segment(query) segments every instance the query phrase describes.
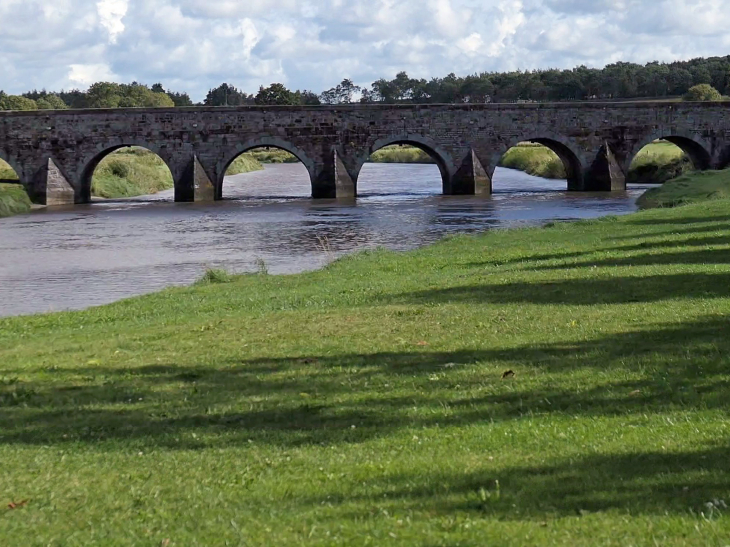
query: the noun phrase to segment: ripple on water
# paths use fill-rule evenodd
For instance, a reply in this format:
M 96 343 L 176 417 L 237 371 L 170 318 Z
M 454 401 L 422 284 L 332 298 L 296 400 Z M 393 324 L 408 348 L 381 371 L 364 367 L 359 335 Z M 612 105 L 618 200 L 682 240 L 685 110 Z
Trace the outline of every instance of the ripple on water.
M 306 169 L 298 164 L 283 164 L 226 179 L 222 203 L 175 204 L 173 191 L 127 200 L 100 200 L 88 205 L 46 210 L 0 220 L 0 316 L 84 308 L 195 281 L 210 266 L 238 272 L 257 270 L 262 259 L 271 273 L 292 273 L 322 267 L 330 258 L 361 249 L 383 246 L 401 251 L 430 243 L 452 233 L 476 233 L 499 227 L 537 224 L 551 220 L 573 220 L 635 211 L 635 201 L 646 188 L 640 187 L 624 193 L 604 194 L 566 193 L 566 182 L 545 180 L 516 171 L 497 169 L 493 197 L 441 196 L 441 176 L 436 165 L 366 164 L 358 183 L 361 196 L 357 201 L 309 200 L 310 185 Z

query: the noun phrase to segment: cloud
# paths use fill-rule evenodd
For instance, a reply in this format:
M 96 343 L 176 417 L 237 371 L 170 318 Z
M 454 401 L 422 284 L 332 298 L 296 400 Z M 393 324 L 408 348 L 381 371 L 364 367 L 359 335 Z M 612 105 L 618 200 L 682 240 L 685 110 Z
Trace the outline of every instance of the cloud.
M 100 19 L 101 25 L 108 31 L 110 44 L 115 44 L 119 35 L 125 30 L 125 26 L 122 21 L 127 12 L 128 6 L 128 0 L 98 0 L 96 4 L 97 11 Z
M 429 78 L 448 74 L 585 65 L 599 66 L 620 60 L 642 62 L 730 54 L 730 11 L 722 0 L 217 0 L 0 0 L 0 64 L 5 92 L 17 93 L 36 88 L 84 87 L 99 78 L 120 81 L 162 82 L 168 89 L 189 91 L 195 100 L 202 100 L 208 89 L 225 81 L 252 93 L 261 85 L 279 81 L 293 88 L 326 90 L 347 76 L 362 86 L 404 70 L 414 77 Z

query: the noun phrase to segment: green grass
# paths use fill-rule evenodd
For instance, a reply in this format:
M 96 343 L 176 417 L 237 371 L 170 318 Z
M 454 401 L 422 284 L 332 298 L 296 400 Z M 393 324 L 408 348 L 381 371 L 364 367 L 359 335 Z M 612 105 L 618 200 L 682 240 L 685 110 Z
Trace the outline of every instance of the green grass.
M 0 186 L 0 218 L 28 212 L 31 210 L 31 203 L 26 192 L 22 186 L 18 184 L 10 184 L 2 183 Z
M 265 164 L 297 163 L 300 162 L 298 158 L 292 154 L 283 150 L 275 148 L 259 148 L 250 151 L 246 154 L 254 158 L 259 162 Z
M 228 168 L 226 172 L 226 176 L 230 176 L 245 173 L 262 170 L 264 168 L 256 158 L 249 154 L 242 154 L 235 159 Z
M 534 176 L 552 179 L 565 179 L 567 176 L 564 165 L 558 156 L 551 150 L 543 145 L 527 143 L 522 143 L 517 146 L 513 147 L 506 152 L 502 158 L 499 165 L 506 168 L 516 169 L 527 173 Z
M 18 176 L 10 165 L 4 161 L 5 160 L 0 159 L 0 180 L 18 180 Z
M 105 157 L 99 164 L 94 172 L 92 183 L 92 195 L 107 198 L 117 198 L 153 194 L 173 187 L 172 175 L 163 160 L 153 153 L 145 149 L 133 147 L 119 150 Z
M 662 183 L 692 171 L 694 167 L 691 161 L 680 148 L 670 142 L 659 141 L 644 147 L 635 157 L 630 167 L 627 180 L 633 183 Z
M 385 147 L 375 152 L 371 155 L 370 161 L 374 163 L 417 163 L 426 164 L 435 163 L 429 154 L 419 148 L 411 146 L 406 146 L 395 145 Z
M 730 420 L 730 201 L 724 200 L 592 221 L 453 238 L 406 255 L 377 250 L 342 259 L 321 271 L 292 276 L 246 275 L 227 283 L 178 288 L 82 312 L 0 320 L 0 545 L 346 545 L 727 545 L 730 534 Z M 6 504 L 29 501 L 13 510 Z
M 730 170 L 716 171 L 692 172 L 665 183 L 660 187 L 651 189 L 639 198 L 638 203 L 641 209 L 674 207 L 691 203 L 730 198 Z

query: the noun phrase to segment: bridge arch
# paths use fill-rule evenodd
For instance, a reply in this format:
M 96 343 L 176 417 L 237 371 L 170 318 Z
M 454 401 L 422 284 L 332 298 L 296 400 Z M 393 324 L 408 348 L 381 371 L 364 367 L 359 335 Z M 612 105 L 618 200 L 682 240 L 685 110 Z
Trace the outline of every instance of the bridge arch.
M 157 156 L 164 164 L 169 171 L 174 180 L 175 175 L 171 165 L 165 145 L 159 146 L 144 141 L 128 140 L 105 147 L 83 163 L 83 166 L 80 179 L 80 187 L 76 189 L 77 195 L 81 198 L 76 202 L 88 203 L 91 199 L 93 177 L 96 170 L 100 163 L 111 154 L 121 149 L 134 147 L 143 149 Z
M 539 132 L 540 133 L 522 135 L 514 137 L 507 141 L 500 151 L 496 152 L 491 162 L 493 166 L 498 166 L 502 158 L 508 151 L 521 143 L 533 143 L 542 145 L 554 152 L 564 165 L 567 180 L 568 188 L 581 188 L 587 163 L 586 159 L 580 147 L 564 136 Z
M 663 140 L 671 143 L 678 147 L 688 156 L 696 170 L 706 170 L 712 168 L 712 160 L 711 147 L 699 137 L 688 131 L 674 129 L 672 130 L 657 130 L 637 140 L 631 148 L 625 160 L 624 168 L 624 172 L 628 173 L 632 163 L 641 150 L 648 145 L 658 140 Z
M 314 161 L 302 149 L 287 141 L 278 137 L 265 136 L 247 141 L 233 148 L 232 151 L 228 152 L 218 164 L 216 170 L 218 179 L 217 184 L 218 199 L 222 198 L 222 191 L 223 183 L 227 171 L 231 164 L 241 155 L 251 150 L 258 148 L 275 148 L 286 151 L 296 157 L 306 168 L 312 184 L 316 176 L 316 166 Z
M 439 170 L 442 180 L 442 185 L 445 190 L 450 183 L 451 178 L 456 171 L 456 168 L 450 154 L 431 139 L 421 135 L 411 134 L 403 134 L 399 135 L 393 135 L 376 140 L 366 151 L 357 158 L 353 172 L 353 180 L 357 192 L 357 181 L 364 165 L 372 155 L 379 150 L 386 147 L 396 145 L 408 145 L 418 148 L 427 154 L 433 159 Z

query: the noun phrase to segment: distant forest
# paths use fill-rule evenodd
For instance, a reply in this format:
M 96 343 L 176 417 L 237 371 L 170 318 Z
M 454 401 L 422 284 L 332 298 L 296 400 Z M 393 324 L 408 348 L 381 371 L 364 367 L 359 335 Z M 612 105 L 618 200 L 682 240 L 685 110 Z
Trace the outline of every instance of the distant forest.
M 645 65 L 621 62 L 609 65 L 602 69 L 594 69 L 581 66 L 568 71 L 555 69 L 498 73 L 487 72 L 460 77 L 453 74 L 429 80 L 411 78 L 403 71 L 392 80 L 380 79 L 372 83 L 370 88 L 361 88 L 346 78 L 336 87 L 319 93 L 308 90 L 291 90 L 278 82 L 262 88 L 255 94 L 249 94 L 226 83 L 210 90 L 201 105 L 208 106 L 267 105 L 303 105 L 365 103 L 458 103 L 567 101 L 584 100 L 659 99 L 681 97 L 694 87 L 702 84 L 717 90 L 717 96 L 730 95 L 730 55 L 669 63 L 652 62 Z M 186 92 L 167 90 L 159 83 L 150 87 L 136 82 L 129 84 L 98 82 L 85 91 L 76 89 L 68 91 L 32 91 L 19 96 L 8 95 L 0 91 L 0 109 L 16 110 L 75 108 L 159 107 L 196 106 Z

